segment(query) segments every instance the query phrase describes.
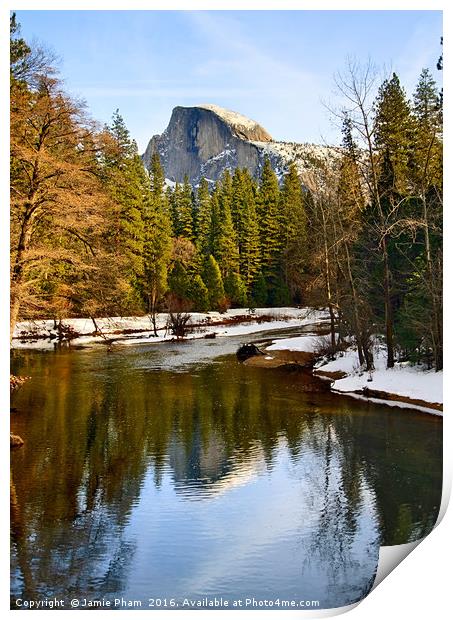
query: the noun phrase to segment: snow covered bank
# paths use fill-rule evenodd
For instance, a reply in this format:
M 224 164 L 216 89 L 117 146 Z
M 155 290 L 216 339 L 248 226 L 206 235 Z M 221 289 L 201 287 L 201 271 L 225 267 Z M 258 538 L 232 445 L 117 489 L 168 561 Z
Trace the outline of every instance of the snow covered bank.
M 360 368 L 356 350 L 350 349 L 338 355 L 337 359 L 328 362 L 321 360 L 314 367 L 314 374 L 322 378 L 327 378 L 333 381 L 331 387 L 333 391 L 352 395 L 366 399 L 373 402 L 385 402 L 390 405 L 414 408 L 427 412 L 441 414 L 443 399 L 443 373 L 423 369 L 417 366 L 412 366 L 408 362 L 396 363 L 394 368 L 387 370 L 385 349 L 379 345 L 373 350 L 375 370 L 370 373 Z M 320 343 L 319 337 L 315 335 L 306 335 L 299 337 L 276 340 L 265 350 L 270 351 L 293 351 L 310 353 L 314 354 Z
M 319 340 L 319 336 L 311 334 L 301 336 L 283 339 L 274 340 L 272 344 L 266 348 L 269 351 L 284 351 L 282 350 L 294 351 L 310 353 L 314 353 L 316 347 Z
M 365 396 L 368 391 L 381 392 L 425 403 L 429 403 L 440 406 L 443 402 L 443 373 L 432 370 L 425 370 L 420 367 L 410 365 L 408 362 L 396 363 L 394 368 L 386 369 L 386 356 L 383 348 L 375 348 L 374 353 L 374 362 L 375 370 L 370 373 L 360 370 L 356 352 L 348 350 L 340 358 L 318 367 L 323 372 L 345 372 L 347 376 L 334 381 L 332 389 L 339 392 L 362 392 Z
M 215 312 L 203 313 L 191 313 L 187 339 L 204 338 L 208 334 L 219 336 L 231 336 L 321 323 L 329 318 L 326 312 L 307 308 L 284 307 L 286 308 L 260 308 L 251 313 L 245 308 L 231 309 L 224 313 Z M 171 340 L 175 337 L 166 329 L 168 314 L 161 313 L 157 315 L 158 337 L 153 336 L 151 320 L 149 314 L 142 317 L 113 317 L 96 319 L 96 324 L 102 335 L 96 334 L 93 321 L 88 318 L 67 319 L 63 321 L 64 326 L 74 331 L 77 337 L 70 339 L 73 345 L 83 345 L 108 342 L 118 345 L 126 345 L 146 343 L 157 343 Z M 20 321 L 16 326 L 12 343 L 13 348 L 53 349 L 58 333 L 53 320 Z

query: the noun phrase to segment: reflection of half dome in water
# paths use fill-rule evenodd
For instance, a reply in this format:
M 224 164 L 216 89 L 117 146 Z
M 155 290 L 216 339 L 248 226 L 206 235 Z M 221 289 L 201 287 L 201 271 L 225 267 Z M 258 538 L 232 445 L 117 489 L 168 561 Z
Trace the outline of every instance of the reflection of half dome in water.
M 206 440 L 201 441 L 200 437 L 194 438 L 191 451 L 188 453 L 180 441 L 173 441 L 169 448 L 169 462 L 174 478 L 174 488 L 177 494 L 189 500 L 198 501 L 222 494 L 231 489 L 248 483 L 266 469 L 266 462 L 263 448 L 258 442 L 248 447 L 246 452 L 236 448 L 228 457 L 225 451 L 224 440 L 216 437 L 214 433 Z

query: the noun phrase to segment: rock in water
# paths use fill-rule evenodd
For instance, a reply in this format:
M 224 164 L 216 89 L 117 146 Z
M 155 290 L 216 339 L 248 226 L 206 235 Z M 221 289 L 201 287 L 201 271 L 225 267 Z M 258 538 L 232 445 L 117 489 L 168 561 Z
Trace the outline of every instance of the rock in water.
M 17 376 L 10 374 L 10 390 L 12 393 L 15 389 L 16 390 L 22 386 L 27 380 L 31 379 L 31 377 L 25 376 Z
M 20 447 L 24 445 L 24 441 L 23 440 L 20 436 L 15 435 L 11 433 L 10 436 L 10 446 L 11 448 L 15 448 Z
M 236 353 L 238 360 L 242 362 L 252 357 L 260 355 L 265 355 L 256 345 L 250 343 L 240 346 Z

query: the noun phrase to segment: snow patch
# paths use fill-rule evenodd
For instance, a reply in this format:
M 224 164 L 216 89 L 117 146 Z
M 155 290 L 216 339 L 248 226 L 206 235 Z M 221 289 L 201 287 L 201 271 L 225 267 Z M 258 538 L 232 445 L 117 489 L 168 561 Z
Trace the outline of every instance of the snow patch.
M 395 407 L 403 409 L 408 409 L 408 408 L 440 417 L 443 417 L 443 412 L 434 409 L 413 404 L 409 404 L 405 402 L 382 399 L 375 398 L 362 395 L 354 393 L 347 393 L 347 396 L 358 400 L 375 403 L 375 404 L 382 405 L 383 404 L 391 407 Z
M 266 348 L 269 350 L 286 350 L 313 353 L 319 340 L 319 336 L 313 335 L 312 334 L 298 337 L 274 340 L 272 344 Z
M 187 338 L 203 338 L 206 334 L 206 330 L 219 336 L 231 336 L 312 324 L 327 320 L 327 311 L 308 308 L 283 307 L 285 308 L 260 308 L 251 312 L 245 308 L 231 309 L 224 313 L 215 312 L 203 313 L 190 313 L 190 325 L 196 328 L 194 332 L 188 334 Z M 159 313 L 156 318 L 156 324 L 159 336 L 153 337 L 151 317 L 147 315 L 140 317 L 108 317 L 96 319 L 96 324 L 104 337 L 96 334 L 92 320 L 87 318 L 66 319 L 62 321 L 64 325 L 73 329 L 79 336 L 71 341 L 73 345 L 103 343 L 106 339 L 113 340 L 115 344 L 125 344 L 157 343 L 171 340 L 175 337 L 165 330 L 168 318 L 167 313 Z M 12 343 L 13 348 L 53 349 L 57 334 L 53 320 L 37 320 L 20 322 L 16 326 Z M 244 315 L 252 320 L 232 325 L 215 325 L 215 323 L 224 322 Z M 269 321 L 258 322 L 259 317 L 265 315 L 273 318 Z M 132 329 L 134 333 L 123 333 Z
M 214 104 L 202 104 L 194 107 L 196 107 L 214 112 L 218 116 L 233 127 L 244 128 L 248 130 L 252 130 L 258 128 L 264 131 L 262 127 L 255 121 L 239 113 L 226 109 Z
M 385 348 L 381 345 L 377 345 L 373 351 L 375 369 L 369 373 L 360 367 L 356 350 L 350 349 L 338 355 L 337 359 L 327 362 L 321 361 L 316 364 L 314 374 L 318 370 L 322 373 L 342 372 L 348 374 L 344 378 L 335 380 L 332 384 L 331 389 L 338 392 L 347 393 L 359 392 L 366 388 L 370 390 L 388 393 L 397 396 L 439 405 L 443 404 L 443 373 L 424 369 L 418 366 L 412 366 L 408 362 L 396 363 L 394 368 L 388 369 L 386 365 L 386 355 Z M 305 335 L 299 337 L 276 340 L 266 350 L 284 350 L 308 352 L 314 352 L 319 341 L 319 336 L 311 335 Z M 432 413 L 432 409 L 409 403 L 393 401 L 384 401 L 393 406 L 415 408 Z M 385 402 L 382 400 L 358 395 L 374 402 Z
M 353 365 L 353 370 L 348 370 L 348 376 L 333 383 L 332 389 L 342 392 L 350 392 L 367 388 L 417 400 L 422 400 L 430 403 L 443 404 L 443 373 L 432 370 L 424 370 L 420 367 L 409 365 L 405 363 L 396 363 L 394 368 L 386 369 L 386 357 L 384 349 L 380 348 L 374 351 L 374 360 L 375 370 L 370 373 L 362 371 L 357 367 L 357 354 L 354 350 L 346 352 L 344 357 L 329 363 L 321 368 L 324 371 L 342 370 L 349 365 Z

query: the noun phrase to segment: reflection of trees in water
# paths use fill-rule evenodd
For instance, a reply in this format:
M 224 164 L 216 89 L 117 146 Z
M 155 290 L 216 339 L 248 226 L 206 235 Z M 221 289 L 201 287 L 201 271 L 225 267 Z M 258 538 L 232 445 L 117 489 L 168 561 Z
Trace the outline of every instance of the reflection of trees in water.
M 98 383 L 95 376 L 79 376 L 76 356 L 61 357 L 62 364 L 53 368 L 57 376 L 47 375 L 38 392 L 39 407 L 34 406 L 35 391 L 29 393 L 20 408 L 31 411 L 40 419 L 27 424 L 27 446 L 22 454 L 17 453 L 13 460 L 13 479 L 17 494 L 12 499 L 12 540 L 21 573 L 21 592 L 36 596 L 51 593 L 57 595 L 88 595 L 92 592 L 99 596 L 116 591 L 133 553 L 133 545 L 123 538 L 123 528 L 127 521 L 132 499 L 137 497 L 144 472 L 143 468 L 137 468 L 138 460 L 125 458 L 124 443 L 139 439 L 136 427 L 127 424 L 127 418 L 121 414 L 114 384 Z
M 235 361 L 203 366 L 193 373 L 149 372 L 133 369 L 134 356 L 99 353 L 61 354 L 52 357 L 29 355 L 26 372 L 37 378 L 16 395 L 18 410 L 31 413 L 18 415 L 15 424 L 23 424 L 27 445 L 13 456 L 12 526 L 16 568 L 20 571 L 23 592 L 58 591 L 107 593 L 120 590 L 134 551 L 124 532 L 133 504 L 137 501 L 147 470 L 153 469 L 156 487 L 160 485 L 165 472 L 171 469 L 175 486 L 186 497 L 205 497 L 235 485 L 242 476 L 271 467 L 284 439 L 293 463 L 301 463 L 310 454 L 315 456 L 306 505 L 322 506 L 312 542 L 320 558 L 331 565 L 331 576 L 353 558 L 350 551 L 359 532 L 357 516 L 371 505 L 366 490 L 371 488 L 383 541 L 403 541 L 433 527 L 440 498 L 439 424 L 417 431 L 408 427 L 408 414 L 364 412 L 365 405 L 333 398 L 329 395 L 296 394 L 298 377 L 238 365 Z
M 375 521 L 374 507 L 366 493 L 366 484 L 361 463 L 347 448 L 355 443 L 346 444 L 341 441 L 337 426 L 332 425 L 332 416 L 327 415 L 319 420 L 323 427 L 322 435 L 324 442 L 320 456 L 319 470 L 312 470 L 309 488 L 313 490 L 315 500 L 318 504 L 316 524 L 309 530 L 306 542 L 305 558 L 303 563 L 304 569 L 309 571 L 313 563 L 324 568 L 327 598 L 334 593 L 337 598 L 341 591 L 345 599 L 351 603 L 362 599 L 372 587 L 378 559 L 379 537 Z M 368 576 L 364 583 L 357 580 L 356 575 Z M 361 536 L 361 530 L 365 526 L 367 535 Z
M 379 523 L 381 545 L 401 544 L 428 534 L 436 521 L 442 490 L 442 422 L 437 417 L 385 408 L 377 409 L 377 415 L 372 415 L 376 408 L 372 405 L 362 404 L 360 415 L 342 415 L 335 425 L 335 430 L 344 451 L 342 470 L 347 470 L 357 463 L 368 486 L 373 492 Z M 348 402 L 343 408 L 350 407 Z
M 318 523 L 310 531 L 310 552 L 306 555 L 305 567 L 319 559 L 328 569 L 328 580 L 337 590 L 344 581 L 346 591 L 351 593 L 351 584 L 347 583 L 347 572 L 360 571 L 360 562 L 376 562 L 379 545 L 401 544 L 428 534 L 436 521 L 442 491 L 441 426 L 438 420 L 424 417 L 414 421 L 414 414 L 382 408 L 373 416 L 373 405 L 354 406 L 347 401 L 337 401 L 337 410 L 333 415 L 326 413 L 317 419 L 325 429 L 317 435 L 316 448 L 324 454 L 323 473 L 312 471 L 309 485 L 320 502 Z M 364 515 L 374 525 L 375 531 L 370 531 L 367 538 L 361 532 L 360 520 Z M 368 583 L 355 592 L 355 600 L 361 600 L 372 586 L 374 579 L 373 575 Z M 360 554 L 356 552 L 359 543 Z
M 16 495 L 11 492 L 11 523 L 13 559 L 15 554 L 20 575 L 16 577 L 17 586 L 14 590 L 15 597 L 19 596 L 30 599 L 42 596 L 103 596 L 120 591 L 134 548 L 133 543 L 123 540 L 121 528 L 107 506 L 95 500 L 90 510 L 84 510 L 75 515 L 72 520 L 66 518 L 54 523 L 47 523 L 42 528 L 38 522 L 34 526 L 27 517 L 26 504 L 20 505 Z

